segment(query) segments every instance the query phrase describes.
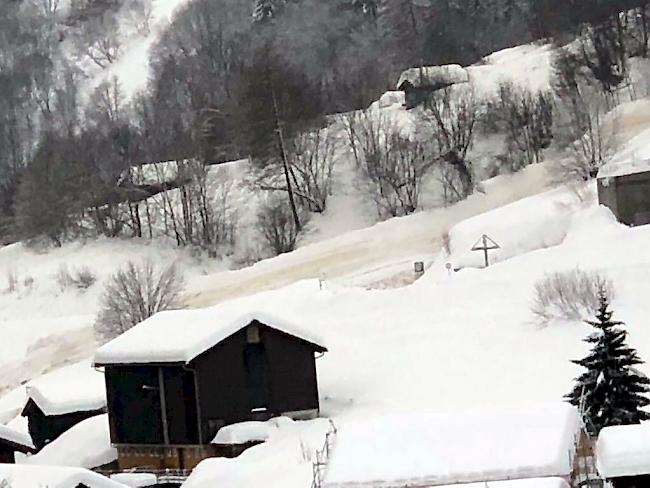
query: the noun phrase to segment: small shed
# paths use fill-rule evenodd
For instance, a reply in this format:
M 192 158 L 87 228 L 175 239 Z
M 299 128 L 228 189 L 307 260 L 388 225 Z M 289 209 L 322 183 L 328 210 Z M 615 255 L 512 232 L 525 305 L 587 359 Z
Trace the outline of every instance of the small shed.
M 26 392 L 27 396 L 25 405 L 21 414 L 28 419 L 29 432 L 38 451 L 73 426 L 86 419 L 105 412 L 106 406 L 106 393 L 103 374 L 91 367 L 89 359 L 59 369 L 33 380 L 27 384 Z
M 632 226 L 650 224 L 650 147 L 646 147 L 650 131 L 645 131 L 630 142 L 630 147 L 622 151 L 609 162 L 602 167 L 598 173 L 597 184 L 599 203 L 609 208 L 621 223 Z
M 571 481 L 580 433 L 580 424 L 578 412 L 568 404 L 548 404 L 513 410 L 494 410 L 445 413 L 410 413 L 351 419 L 337 426 L 337 435 L 332 454 L 326 469 L 324 488 L 388 488 L 410 486 L 434 486 L 478 483 L 482 486 L 513 480 L 557 479 L 557 486 L 564 486 Z
M 603 478 L 612 483 L 614 488 L 645 488 L 650 486 L 650 423 L 643 424 L 612 426 L 603 428 L 599 435 L 596 448 L 597 464 L 598 471 Z
M 405 107 L 409 109 L 413 108 L 426 101 L 431 93 L 443 88 L 456 84 L 469 82 L 469 72 L 459 65 L 450 65 L 421 67 L 408 69 L 401 74 L 397 84 L 397 90 L 405 93 Z
M 3 425 L 0 425 L 0 463 L 15 463 L 15 453 L 18 452 L 25 454 L 34 452 L 35 448 L 31 439 L 27 434 L 15 430 Z
M 146 466 L 156 468 L 189 469 L 205 458 L 220 454 L 211 442 L 221 427 L 235 423 L 252 420 L 264 420 L 277 416 L 287 416 L 296 419 L 313 418 L 319 414 L 319 406 L 315 354 L 327 351 L 322 341 L 311 333 L 289 322 L 259 312 L 233 317 L 213 309 L 168 311 L 156 314 L 99 349 L 95 357 L 95 364 L 105 369 L 111 439 L 117 450 L 121 469 Z

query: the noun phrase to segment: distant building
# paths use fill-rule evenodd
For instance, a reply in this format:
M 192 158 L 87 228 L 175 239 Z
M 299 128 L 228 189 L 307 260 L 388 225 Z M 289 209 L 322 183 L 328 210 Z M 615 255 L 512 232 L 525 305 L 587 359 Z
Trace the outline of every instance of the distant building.
M 650 486 L 650 424 L 625 425 L 605 427 L 599 434 L 596 451 L 598 471 L 603 478 L 612 484 L 614 488 L 646 488 Z
M 427 487 L 452 485 L 500 488 L 566 488 L 577 485 L 576 465 L 582 429 L 578 411 L 567 404 L 550 404 L 524 408 L 519 410 L 454 412 L 446 414 L 428 413 L 409 413 L 352 419 L 338 425 L 332 453 L 327 465 L 323 488 L 399 488 L 407 486 Z
M 400 77 L 397 84 L 397 90 L 405 93 L 405 107 L 409 109 L 413 108 L 425 102 L 432 93 L 445 87 L 460 83 L 465 83 L 469 82 L 469 73 L 459 65 L 445 65 L 439 66 L 415 68 L 411 68 L 403 72 Z
M 99 349 L 95 358 L 96 366 L 105 368 L 109 415 L 112 443 L 117 447 L 119 464 L 122 469 L 134 467 L 190 469 L 207 457 L 223 455 L 218 445 L 210 443 L 222 426 L 249 420 L 264 420 L 281 415 L 298 419 L 315 417 L 320 413 L 315 360 L 315 354 L 327 351 L 321 340 L 293 325 L 261 314 L 250 314 L 243 317 L 226 317 L 210 309 L 161 312 L 155 315 Z
M 650 224 L 650 159 L 638 159 L 633 155 L 625 155 L 604 166 L 599 172 L 597 182 L 599 203 L 609 208 L 620 222 L 632 226 Z
M 29 432 L 37 450 L 39 450 L 65 432 L 73 426 L 86 419 L 105 412 L 106 402 L 106 395 L 103 374 L 91 368 L 89 361 L 85 361 L 56 370 L 32 381 L 26 385 L 27 399 L 21 415 L 27 417 Z
M 0 424 L 0 463 L 15 463 L 15 453 L 17 452 L 25 454 L 34 452 L 35 448 L 31 439 L 28 435 L 14 430 Z

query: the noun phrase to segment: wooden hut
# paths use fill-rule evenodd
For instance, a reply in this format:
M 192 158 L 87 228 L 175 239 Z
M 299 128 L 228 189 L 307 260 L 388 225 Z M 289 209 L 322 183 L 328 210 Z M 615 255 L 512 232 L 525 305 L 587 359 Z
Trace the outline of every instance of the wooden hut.
M 120 468 L 147 467 L 158 469 L 189 469 L 205 458 L 223 453 L 211 443 L 220 427 L 248 420 L 264 420 L 281 415 L 296 419 L 317 417 L 319 409 L 315 354 L 327 351 L 320 340 L 291 324 L 260 314 L 254 314 L 228 319 L 207 308 L 203 310 L 163 312 L 155 315 L 99 349 L 95 358 L 95 365 L 105 368 L 111 440 L 118 450 Z
M 6 426 L 0 425 L 0 463 L 15 463 L 15 453 L 18 452 L 25 454 L 34 452 L 35 450 L 34 444 L 29 436 L 21 432 L 16 431 Z
M 650 424 L 625 425 L 605 427 L 600 433 L 598 438 L 596 452 L 598 471 L 603 479 L 611 483 L 614 488 L 645 488 L 650 487 Z
M 54 371 L 34 380 L 27 384 L 27 399 L 21 415 L 28 419 L 28 428 L 36 449 L 39 450 L 75 425 L 84 420 L 105 412 L 106 404 L 106 397 L 103 374 L 91 368 L 89 361 L 84 361 Z
M 415 68 L 411 68 L 403 72 L 400 77 L 397 84 L 397 90 L 405 93 L 405 105 L 406 109 L 411 109 L 425 102 L 432 93 L 443 88 L 459 83 L 467 83 L 469 80 L 469 73 L 459 65 L 446 65 L 439 66 Z
M 599 171 L 597 183 L 599 203 L 609 208 L 620 222 L 632 226 L 650 224 L 650 159 L 639 159 L 634 155 L 624 154 L 606 165 Z

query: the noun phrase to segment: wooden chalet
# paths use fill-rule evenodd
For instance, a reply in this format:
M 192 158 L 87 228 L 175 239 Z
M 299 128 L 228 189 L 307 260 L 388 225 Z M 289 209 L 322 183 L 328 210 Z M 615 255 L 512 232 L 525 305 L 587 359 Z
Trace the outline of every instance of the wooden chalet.
M 602 168 L 598 175 L 597 184 L 599 203 L 609 208 L 620 222 L 632 226 L 650 224 L 650 160 L 637 160 L 634 155 L 624 155 L 623 159 L 609 163 Z
M 650 424 L 645 424 L 626 425 L 605 427 L 599 434 L 596 450 L 597 465 L 598 471 L 603 479 L 610 483 L 615 488 L 650 488 Z
M 106 406 L 106 396 L 103 375 L 99 372 L 91 368 L 87 360 L 49 373 L 27 384 L 27 399 L 21 415 L 28 419 L 29 432 L 37 450 L 39 450 L 75 425 L 84 420 L 105 412 Z
M 32 453 L 35 452 L 35 447 L 30 437 L 24 433 L 13 430 L 6 426 L 0 425 L 0 463 L 15 463 L 15 453 L 18 452 L 24 454 Z
M 290 324 L 261 314 L 255 314 L 229 319 L 210 309 L 163 312 L 155 315 L 99 349 L 94 363 L 105 370 L 111 441 L 117 448 L 120 468 L 146 467 L 153 469 L 190 469 L 207 457 L 228 455 L 228 449 L 211 443 L 220 427 L 248 420 L 264 420 L 281 415 L 299 419 L 318 416 L 319 408 L 315 355 L 327 351 L 321 341 Z
M 469 77 L 468 72 L 458 65 L 446 65 L 429 67 L 411 68 L 403 72 L 400 77 L 397 84 L 397 90 L 405 93 L 405 105 L 406 109 L 411 109 L 425 102 L 432 93 L 443 88 L 459 83 L 465 83 L 469 81 Z

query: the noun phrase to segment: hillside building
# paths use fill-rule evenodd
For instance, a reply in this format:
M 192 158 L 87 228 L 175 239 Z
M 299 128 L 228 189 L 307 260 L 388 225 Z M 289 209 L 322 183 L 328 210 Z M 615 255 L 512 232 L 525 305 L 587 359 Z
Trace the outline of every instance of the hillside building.
M 456 84 L 469 82 L 469 73 L 459 65 L 446 65 L 442 66 L 411 68 L 403 72 L 400 77 L 397 84 L 397 90 L 405 93 L 405 105 L 406 109 L 411 109 L 425 102 L 432 93 L 443 88 Z
M 597 182 L 599 203 L 609 208 L 621 223 L 632 226 L 650 224 L 650 159 L 641 159 L 634 155 L 625 155 L 607 164 L 599 171 Z
M 34 452 L 35 448 L 31 439 L 29 436 L 21 432 L 16 431 L 4 425 L 0 425 L 0 463 L 15 463 L 15 453 L 17 452 L 25 454 Z
M 84 420 L 105 412 L 106 404 L 106 395 L 103 374 L 91 368 L 88 360 L 59 369 L 47 374 L 28 383 L 26 388 L 27 396 L 26 403 L 20 415 L 28 419 L 29 432 L 37 450 L 39 450 L 75 425 Z
M 615 426 L 605 427 L 599 434 L 596 451 L 598 472 L 604 479 L 612 484 L 614 488 L 645 488 L 650 486 L 650 423 Z
M 320 413 L 316 371 L 315 354 L 327 351 L 322 341 L 302 329 L 278 319 L 259 314 L 228 318 L 209 309 L 162 312 L 151 317 L 98 350 L 95 359 L 96 366 L 105 368 L 111 441 L 117 448 L 120 468 L 145 467 L 153 469 L 190 469 L 207 457 L 225 455 L 223 447 L 211 442 L 221 427 L 244 421 L 265 420 L 279 415 L 299 419 L 314 418 Z

